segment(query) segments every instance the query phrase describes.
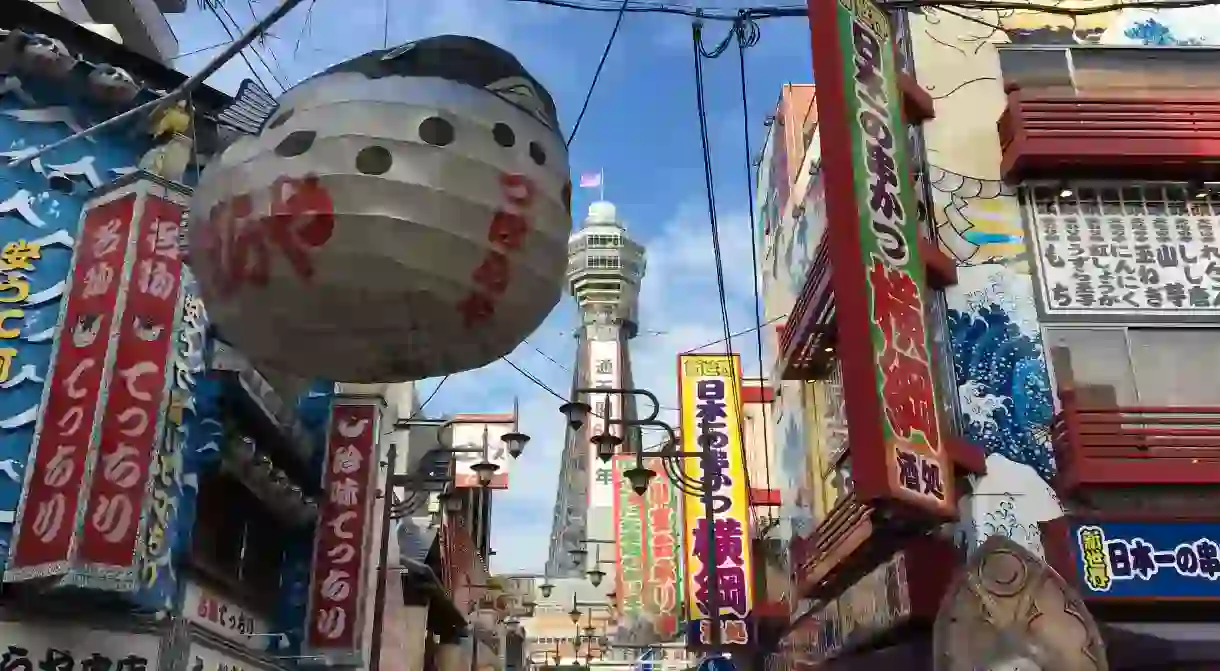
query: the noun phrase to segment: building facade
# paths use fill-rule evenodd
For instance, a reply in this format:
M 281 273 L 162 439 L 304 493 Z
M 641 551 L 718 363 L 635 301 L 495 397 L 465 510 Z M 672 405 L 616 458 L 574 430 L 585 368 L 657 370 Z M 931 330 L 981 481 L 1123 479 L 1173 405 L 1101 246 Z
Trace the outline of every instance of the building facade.
M 191 182 L 227 137 L 248 129 L 225 124 L 234 102 L 204 86 L 186 106 L 170 108 L 145 126 L 102 132 L 4 170 L 0 178 L 0 340 L 0 540 L 4 561 L 0 619 L 4 664 L 151 671 L 269 670 L 314 665 L 399 669 L 496 669 L 503 665 L 492 653 L 459 655 L 480 603 L 469 583 L 485 583 L 491 489 L 463 486 L 458 459 L 412 460 L 410 425 L 399 421 L 419 415 L 413 385 L 340 385 L 261 371 L 211 327 L 182 246 Z M 0 148 L 10 162 L 181 84 L 185 76 L 37 3 L 17 2 L 0 13 L 0 36 L 10 54 L 0 104 Z M 512 415 L 476 418 L 494 432 L 491 458 L 505 460 L 499 437 L 514 424 Z M 437 495 L 457 490 L 442 511 Z M 431 607 L 417 608 L 421 592 Z
M 783 499 L 788 563 L 796 596 L 785 657 L 836 669 L 900 662 L 931 669 L 934 645 L 927 632 L 957 571 L 995 546 L 994 535 L 1014 540 L 1027 567 L 1050 566 L 1064 581 L 1057 589 L 1090 613 L 1112 669 L 1215 664 L 1202 649 L 1220 637 L 1215 618 L 1193 610 L 1209 597 L 1211 582 L 1195 558 L 1210 554 L 1216 527 L 1200 510 L 1214 493 L 1214 377 L 1202 373 L 1217 356 L 1216 288 L 1208 270 L 1214 248 L 1216 138 L 1204 121 L 1220 103 L 1200 69 L 1218 61 L 1215 9 L 1103 11 L 1074 17 L 996 9 L 935 9 L 887 17 L 869 6 L 835 10 L 835 3 L 811 3 L 816 86 L 785 89 L 759 173 L 767 318 L 790 315 L 773 334 L 776 441 L 789 476 Z M 845 63 L 863 69 L 876 89 L 851 88 L 841 74 Z M 819 20 L 853 28 L 843 44 L 819 32 Z M 853 200 L 852 180 L 869 180 L 872 202 Z M 877 153 L 869 162 L 852 163 L 852 142 Z M 884 638 L 890 644 L 883 652 L 859 652 Z

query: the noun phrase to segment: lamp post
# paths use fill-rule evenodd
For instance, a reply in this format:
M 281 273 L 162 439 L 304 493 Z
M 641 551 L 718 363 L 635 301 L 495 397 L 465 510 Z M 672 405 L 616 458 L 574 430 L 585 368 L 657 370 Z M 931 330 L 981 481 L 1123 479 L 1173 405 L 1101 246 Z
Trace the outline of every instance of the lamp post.
M 386 485 L 383 498 L 381 542 L 372 627 L 372 648 L 369 663 L 369 671 L 380 671 L 380 655 L 384 624 L 384 610 L 389 572 L 388 559 L 389 526 L 392 520 L 405 517 L 418 507 L 417 491 L 410 491 L 407 498 L 400 503 L 394 504 L 396 487 L 410 487 L 426 480 L 426 473 L 396 474 L 397 458 L 397 445 L 391 442 L 388 452 Z M 483 445 L 479 448 L 453 448 L 444 437 L 444 432 L 453 426 L 465 423 L 481 423 L 476 420 L 409 418 L 395 423 L 395 428 L 405 428 L 435 426 L 437 447 L 426 452 L 418 462 L 426 466 L 434 456 L 442 454 L 477 453 L 482 454 L 482 460 L 471 466 L 484 489 L 490 484 L 499 466 L 489 460 L 487 432 L 485 427 Z M 508 453 L 514 460 L 521 455 L 530 437 L 518 430 L 518 415 L 515 403 L 512 430 L 501 435 Z M 454 466 L 451 462 L 442 500 L 442 509 L 449 514 L 461 511 L 461 501 L 448 490 Z
M 573 430 L 580 430 L 592 410 L 589 404 L 579 400 L 580 395 L 633 396 L 646 398 L 653 405 L 645 419 L 616 419 L 609 414 L 613 404 L 606 403 L 605 429 L 590 440 L 598 448 L 598 458 L 608 462 L 622 440 L 610 433 L 609 426 L 660 428 L 668 434 L 668 441 L 653 456 L 660 457 L 666 473 L 673 485 L 685 494 L 702 500 L 704 510 L 706 542 L 704 569 L 707 573 L 707 589 L 706 608 L 710 631 L 710 646 L 714 651 L 719 647 L 721 638 L 720 625 L 718 565 L 715 529 L 715 495 L 721 476 L 711 444 L 712 438 L 706 423 L 701 423 L 697 442 L 701 449 L 691 452 L 681 451 L 675 429 L 657 418 L 661 408 L 659 401 L 653 392 L 642 389 L 610 388 L 578 388 L 574 390 L 576 398 L 561 405 L 559 409 Z M 645 450 L 641 444 L 635 451 L 637 459 L 635 466 L 623 472 L 636 494 L 642 496 L 647 493 L 651 480 L 659 474 L 644 466 Z M 682 461 L 688 458 L 699 458 L 702 472 L 699 480 L 692 479 L 682 472 Z

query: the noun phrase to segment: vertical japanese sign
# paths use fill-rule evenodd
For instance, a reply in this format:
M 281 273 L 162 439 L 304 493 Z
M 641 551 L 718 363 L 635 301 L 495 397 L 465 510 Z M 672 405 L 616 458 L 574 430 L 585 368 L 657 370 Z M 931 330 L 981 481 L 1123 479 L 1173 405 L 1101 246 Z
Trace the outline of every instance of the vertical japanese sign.
M 955 506 L 950 459 L 941 442 L 924 312 L 925 272 L 919 255 L 913 186 L 907 159 L 907 134 L 902 117 L 889 16 L 869 0 L 809 0 L 818 112 L 821 125 L 822 160 L 831 258 L 835 259 L 831 282 L 836 299 L 839 352 L 843 367 L 855 494 L 863 501 L 891 500 L 933 517 L 950 516 Z
M 742 438 L 740 386 L 741 376 L 739 355 L 680 355 L 678 373 L 681 410 L 681 439 L 684 453 L 711 449 L 714 472 L 705 474 L 701 458 L 684 458 L 683 471 L 693 481 L 711 484 L 713 519 L 706 519 L 704 502 L 699 496 L 684 497 L 686 564 L 689 620 L 687 624 L 688 646 L 703 646 L 712 643 L 711 615 L 709 594 L 715 589 L 720 628 L 720 642 L 725 645 L 748 645 L 754 643 L 752 621 L 753 581 L 749 527 L 749 496 Z M 709 551 L 709 524 L 715 541 L 715 569 L 707 562 Z M 700 435 L 710 436 L 706 447 L 700 447 Z M 711 579 L 713 569 L 716 575 L 715 585 Z
M 135 231 L 132 223 L 137 197 L 134 193 L 91 204 L 86 208 L 69 275 L 69 285 L 63 305 L 34 440 L 5 582 L 11 582 L 62 574 L 69 568 L 80 500 L 87 480 L 88 454 L 96 438 L 95 424 L 110 346 L 124 317 L 119 299 L 122 286 L 130 272 L 130 239 Z
M 82 520 L 83 525 L 74 562 L 88 572 L 118 568 L 128 573 L 118 587 L 129 589 L 134 586 L 136 557 L 149 472 L 163 430 L 174 334 L 180 312 L 180 281 L 183 264 L 179 252 L 178 232 L 183 213 L 182 204 L 146 192 L 141 196 L 131 278 L 124 295 L 110 375 L 105 386 L 99 445 Z
M 613 484 L 613 465 L 602 461 L 597 457 L 597 448 L 592 442 L 593 437 L 607 432 L 623 438 L 622 426 L 607 425 L 606 418 L 622 419 L 622 395 L 592 393 L 585 399 L 593 409 L 583 435 L 584 443 L 588 450 L 590 481 L 588 489 L 588 500 L 591 507 L 611 508 L 615 505 L 616 491 Z M 617 340 L 602 341 L 594 340 L 588 343 L 588 387 L 610 390 L 621 386 L 620 379 L 621 343 Z
M 306 643 L 311 652 L 327 655 L 333 660 L 358 659 L 362 642 L 362 624 L 369 557 L 369 533 L 377 470 L 380 405 L 374 402 L 338 398 L 333 403 L 329 421 L 325 469 L 323 476 L 324 500 L 320 507 L 312 574 Z
M 620 626 L 630 632 L 634 633 L 643 613 L 643 600 L 646 587 L 647 571 L 644 547 L 647 519 L 646 503 L 645 498 L 635 494 L 623 473 L 636 465 L 636 456 L 623 454 L 615 456 L 613 463 L 615 500 L 614 511 L 616 531 L 615 541 L 616 561 L 616 589 Z M 654 479 L 662 480 L 663 476 Z
M 206 311 L 194 279 L 188 268 L 183 267 L 181 276 L 182 294 L 180 323 L 175 331 L 173 365 L 168 414 L 169 429 L 165 432 L 150 469 L 151 486 L 145 512 L 147 521 L 141 551 L 139 602 L 149 609 L 172 611 L 178 591 L 178 576 L 174 559 L 174 549 L 179 543 L 187 517 L 182 514 L 184 488 L 185 454 L 189 449 L 199 417 L 196 395 L 200 376 L 204 375 L 204 353 L 208 321 Z
M 677 636 L 681 622 L 683 586 L 681 566 L 680 518 L 681 503 L 678 490 L 666 476 L 652 478 L 644 503 L 646 563 L 647 579 L 644 596 L 644 606 L 650 620 L 653 633 L 658 640 L 671 641 Z M 658 473 L 665 473 L 661 459 L 645 459 L 645 466 Z

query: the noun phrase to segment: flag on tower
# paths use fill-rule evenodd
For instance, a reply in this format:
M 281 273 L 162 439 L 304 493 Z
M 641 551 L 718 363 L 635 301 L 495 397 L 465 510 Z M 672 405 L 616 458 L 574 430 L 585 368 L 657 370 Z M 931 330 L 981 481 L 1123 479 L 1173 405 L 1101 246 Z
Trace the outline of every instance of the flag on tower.
M 603 180 L 602 172 L 598 171 L 593 173 L 582 173 L 580 177 L 579 184 L 580 188 L 598 188 L 602 186 Z

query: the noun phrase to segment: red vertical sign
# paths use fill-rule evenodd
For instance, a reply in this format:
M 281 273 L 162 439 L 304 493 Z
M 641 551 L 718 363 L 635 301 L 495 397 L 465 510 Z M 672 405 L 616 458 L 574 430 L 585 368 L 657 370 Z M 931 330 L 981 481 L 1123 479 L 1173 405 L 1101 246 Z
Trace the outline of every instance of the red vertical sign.
M 70 283 L 51 364 L 31 460 L 31 468 L 22 499 L 21 512 L 6 575 L 7 580 L 18 580 L 47 574 L 46 565 L 61 563 L 67 568 L 97 408 L 114 321 L 122 318 L 117 301 L 124 278 L 136 195 L 128 195 L 87 210 L 75 247 Z
M 174 202 L 145 194 L 137 233 L 135 257 L 124 303 L 102 419 L 101 438 L 86 505 L 78 551 L 74 563 L 127 567 L 133 565 L 147 480 L 163 417 L 173 332 L 178 313 L 182 266 L 177 236 L 184 209 Z
M 320 508 L 312 573 L 307 645 L 314 650 L 353 651 L 359 647 L 362 633 L 363 593 L 365 589 L 370 515 L 376 474 L 378 407 L 367 403 L 355 403 L 336 400 L 331 409 L 323 480 L 324 500 Z

